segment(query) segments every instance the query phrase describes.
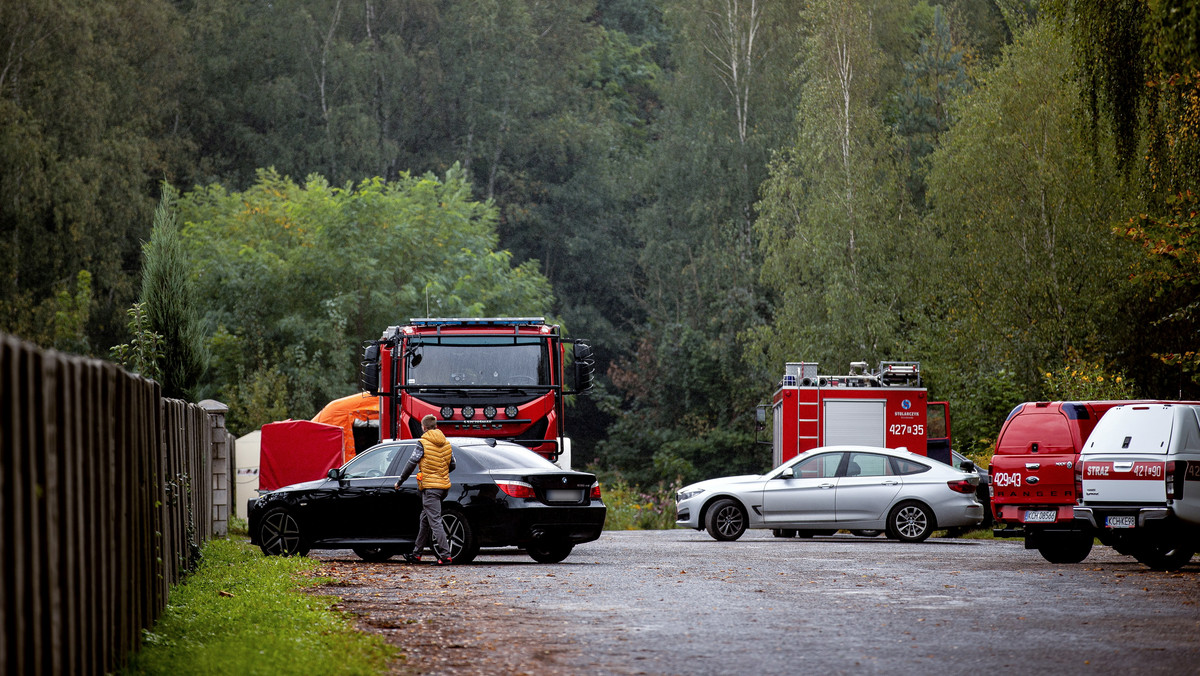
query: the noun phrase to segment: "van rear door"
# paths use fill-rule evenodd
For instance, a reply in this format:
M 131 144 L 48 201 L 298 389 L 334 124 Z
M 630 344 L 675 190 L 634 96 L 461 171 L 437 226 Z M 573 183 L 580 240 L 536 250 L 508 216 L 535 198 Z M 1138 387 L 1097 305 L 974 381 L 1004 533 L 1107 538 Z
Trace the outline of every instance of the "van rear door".
M 1028 404 L 1024 410 L 1010 418 L 1002 430 L 990 465 L 993 505 L 998 506 L 1009 505 L 1054 507 L 1076 504 L 1074 466 L 1077 459 L 1076 449 L 1083 440 L 1077 440 L 1078 426 L 1059 406 L 1037 407 Z M 1039 509 L 1032 519 L 1044 522 L 1055 522 L 1054 510 Z
M 1170 448 L 1177 413 L 1189 412 L 1172 405 L 1135 405 L 1113 408 L 1101 419 L 1087 441 L 1080 456 L 1083 498 L 1086 505 L 1116 505 L 1125 504 L 1156 505 L 1166 504 L 1165 461 Z

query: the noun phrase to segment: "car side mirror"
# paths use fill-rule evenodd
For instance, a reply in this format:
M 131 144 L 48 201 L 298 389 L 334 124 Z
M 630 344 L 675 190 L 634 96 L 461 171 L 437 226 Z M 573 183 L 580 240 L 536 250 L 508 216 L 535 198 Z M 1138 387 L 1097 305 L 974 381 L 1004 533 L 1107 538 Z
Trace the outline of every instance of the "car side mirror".
M 976 467 L 973 461 L 968 459 L 963 461 L 960 465 L 960 469 L 965 472 L 971 473 L 976 471 Z
M 345 484 L 345 480 L 342 474 L 341 469 L 337 468 L 333 468 L 328 470 L 327 475 L 328 478 L 338 481 L 340 485 Z
M 794 478 L 794 471 L 792 467 L 788 467 L 783 470 L 782 471 L 777 478 L 788 479 Z

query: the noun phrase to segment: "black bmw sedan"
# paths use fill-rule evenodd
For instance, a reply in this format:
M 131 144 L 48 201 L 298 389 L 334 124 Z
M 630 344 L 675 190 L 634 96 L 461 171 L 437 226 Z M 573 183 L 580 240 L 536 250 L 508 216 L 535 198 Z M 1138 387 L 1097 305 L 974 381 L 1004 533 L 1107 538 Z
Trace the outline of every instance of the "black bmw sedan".
M 450 476 L 452 484 L 443 503 L 443 521 L 454 564 L 470 563 L 482 547 L 518 546 L 540 563 L 558 563 L 566 558 L 576 544 L 597 540 L 602 531 L 606 512 L 594 474 L 562 470 L 534 452 L 508 441 L 450 437 L 456 466 Z M 386 441 L 360 454 L 341 468 L 330 470 L 326 479 L 291 485 L 263 495 L 249 506 L 250 540 L 269 555 L 305 555 L 311 549 L 350 549 L 366 561 L 383 561 L 395 555 L 409 553 L 416 538 L 421 507 L 416 478 L 412 476 L 397 490 L 394 486 L 417 440 Z

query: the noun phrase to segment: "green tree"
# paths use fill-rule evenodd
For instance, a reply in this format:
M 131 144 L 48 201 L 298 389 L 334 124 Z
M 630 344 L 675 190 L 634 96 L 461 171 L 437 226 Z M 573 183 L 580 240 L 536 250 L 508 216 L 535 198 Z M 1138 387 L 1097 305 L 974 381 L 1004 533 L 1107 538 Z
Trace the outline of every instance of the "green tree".
M 85 331 L 87 342 L 73 341 L 72 350 L 113 344 L 122 332 L 124 310 L 136 296 L 138 243 L 147 237 L 155 184 L 164 177 L 172 178 L 186 155 L 187 142 L 175 129 L 186 60 L 175 6 L 161 0 L 140 0 L 107 5 L 68 0 L 64 2 L 0 2 L 0 120 L 0 214 L 0 328 L 48 344 L 54 341 L 57 293 L 85 269 L 91 277 L 92 295 Z
M 947 387 L 938 392 L 953 399 L 965 397 L 974 385 L 974 374 L 1000 368 L 1012 370 L 1024 398 L 1039 396 L 1041 373 L 1058 365 L 1072 349 L 1089 359 L 1106 358 L 1127 348 L 1133 334 L 1126 317 L 1133 307 L 1125 281 L 1133 251 L 1111 235 L 1109 223 L 1134 203 L 1112 162 L 1090 151 L 1087 127 L 1077 114 L 1078 92 L 1062 74 L 1069 71 L 1071 55 L 1067 43 L 1047 25 L 1037 25 L 1019 37 L 981 88 L 963 100 L 957 125 L 943 136 L 943 145 L 930 156 L 929 197 L 932 210 L 925 223 L 918 265 L 924 304 L 915 342 Z
M 1195 374 L 1196 334 L 1200 319 L 1195 312 L 1197 303 L 1194 248 L 1189 241 L 1196 228 L 1196 186 L 1200 184 L 1200 45 L 1200 7 L 1195 3 L 1160 0 L 1101 2 L 1094 0 L 1055 0 L 1046 6 L 1072 41 L 1077 80 L 1093 126 L 1112 133 L 1095 135 L 1093 142 L 1097 153 L 1115 153 L 1130 181 L 1139 187 L 1145 201 L 1120 216 L 1117 233 L 1141 245 L 1146 255 L 1133 276 L 1145 304 L 1140 320 L 1156 329 L 1142 341 L 1143 351 L 1154 353 L 1168 365 Z M 1179 391 L 1179 371 L 1163 373 L 1145 366 L 1139 370 L 1139 381 L 1150 390 Z
M 86 328 L 93 302 L 92 277 L 88 271 L 82 269 L 76 276 L 74 289 L 60 288 L 55 297 L 53 325 L 53 346 L 58 349 L 88 355 L 90 348 Z
M 794 140 L 771 164 L 771 176 L 763 186 L 758 226 L 765 258 L 761 277 L 774 294 L 775 321 L 755 332 L 751 348 L 775 374 L 786 361 L 816 361 L 829 370 L 844 369 L 853 361 L 898 357 L 905 346 L 904 319 L 914 301 L 911 268 L 915 215 L 904 195 L 894 136 L 883 122 L 881 103 L 889 96 L 878 74 L 887 61 L 867 7 L 849 3 L 830 2 L 816 5 L 815 24 L 805 46 L 801 76 L 804 85 L 796 115 Z
M 909 165 L 906 182 L 915 208 L 922 212 L 925 205 L 925 159 L 938 144 L 940 135 L 949 129 L 952 123 L 951 105 L 958 96 L 970 90 L 970 84 L 963 61 L 964 52 L 953 41 L 948 21 L 941 7 L 936 6 L 927 33 L 921 40 L 914 58 L 904 61 L 904 77 L 899 90 L 894 96 L 894 107 L 890 114 L 897 135 L 901 137 Z
M 602 461 L 621 469 L 636 482 L 677 479 L 745 469 L 762 470 L 764 452 L 753 444 L 753 411 L 768 378 L 743 362 L 741 332 L 764 321 L 757 271 L 760 259 L 754 232 L 756 189 L 765 176 L 769 153 L 788 132 L 795 34 L 803 28 L 803 17 L 785 3 L 714 0 L 701 3 L 671 2 L 664 6 L 663 22 L 672 39 L 668 73 L 660 79 L 658 99 L 662 107 L 652 121 L 655 136 L 646 147 L 645 160 L 632 165 L 630 189 L 637 198 L 627 241 L 635 252 L 627 269 L 630 327 L 609 372 L 612 398 L 599 398 L 614 421 L 598 450 Z
M 257 421 L 262 411 L 277 411 L 279 403 L 263 396 L 268 391 L 286 393 L 285 407 L 290 417 L 310 417 L 329 400 L 354 392 L 362 341 L 378 338 L 385 328 L 419 316 L 548 315 L 553 299 L 548 282 L 537 272 L 536 261 L 514 266 L 511 254 L 497 248 L 495 206 L 471 199 L 471 188 L 462 170 L 454 166 L 444 178 L 404 175 L 390 182 L 375 178 L 337 188 L 314 174 L 302 185 L 269 170 L 261 171 L 255 186 L 236 194 L 214 184 L 185 194 L 178 200 L 185 247 L 194 261 L 197 286 L 212 333 L 213 366 L 205 383 L 231 405 L 231 419 Z
M 132 337 L 130 342 L 115 346 L 110 351 L 110 358 L 132 372 L 138 373 L 150 379 L 157 380 L 161 379 L 160 363 L 162 359 L 162 336 L 151 330 L 145 308 L 145 303 L 138 301 L 128 311 L 130 320 L 127 326 Z
M 150 240 L 145 244 L 142 274 L 141 304 L 146 314 L 147 330 L 159 336 L 160 357 L 157 364 L 164 396 L 175 398 L 192 398 L 205 368 L 207 358 L 197 296 L 190 264 L 184 253 L 180 239 L 178 219 L 173 207 L 178 194 L 168 185 L 164 184 L 159 204 L 155 211 Z

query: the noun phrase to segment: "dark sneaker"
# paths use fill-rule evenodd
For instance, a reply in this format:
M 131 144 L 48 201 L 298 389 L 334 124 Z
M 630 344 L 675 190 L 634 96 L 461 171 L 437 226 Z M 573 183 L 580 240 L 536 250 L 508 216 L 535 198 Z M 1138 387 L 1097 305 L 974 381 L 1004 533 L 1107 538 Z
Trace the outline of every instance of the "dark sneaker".
M 439 556 L 436 560 L 435 564 L 440 566 L 447 565 L 452 565 L 452 559 L 448 556 L 443 558 Z
M 422 561 L 422 557 L 417 554 L 405 554 L 404 557 L 405 562 L 411 564 L 419 563 Z

